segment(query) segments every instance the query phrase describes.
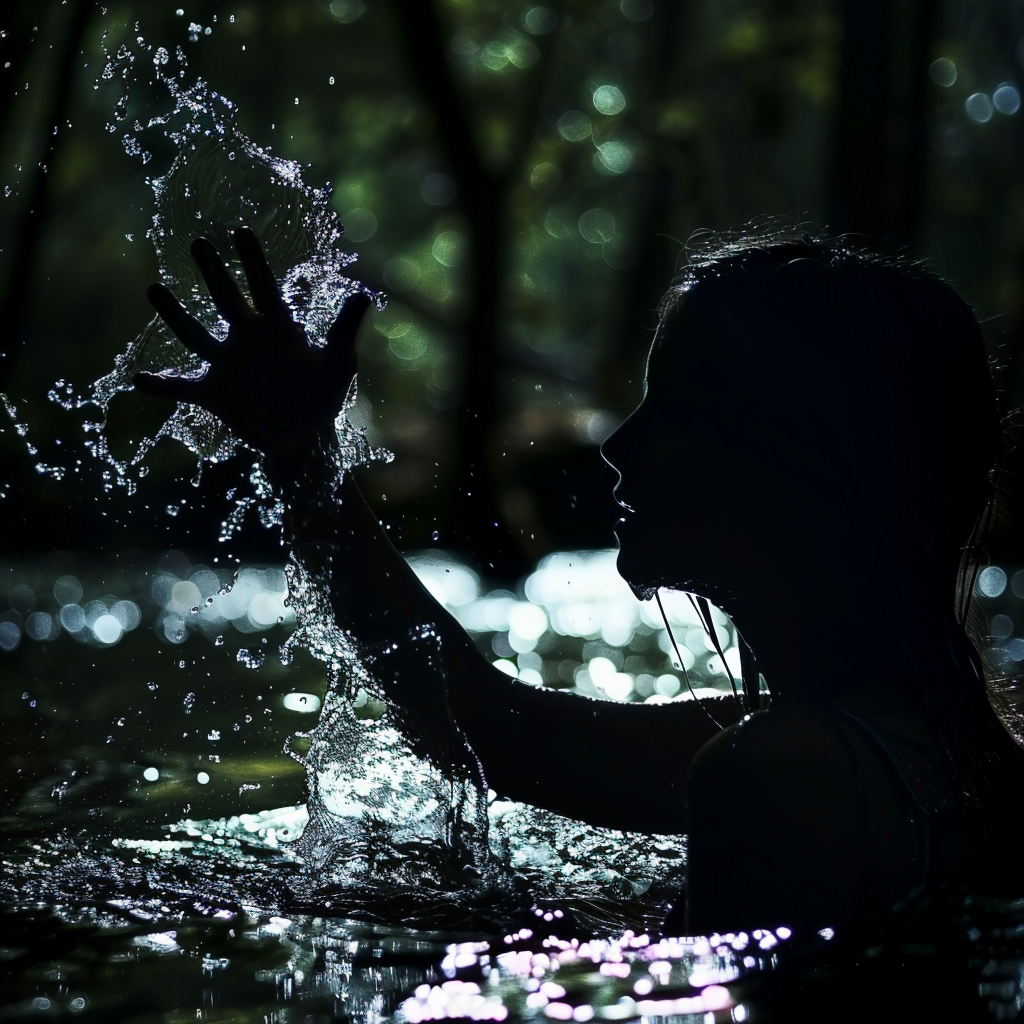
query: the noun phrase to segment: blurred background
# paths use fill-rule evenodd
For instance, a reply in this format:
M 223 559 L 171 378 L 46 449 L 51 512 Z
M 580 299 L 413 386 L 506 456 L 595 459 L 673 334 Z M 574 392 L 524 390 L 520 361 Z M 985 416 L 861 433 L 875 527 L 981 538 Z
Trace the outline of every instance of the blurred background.
M 517 581 L 548 551 L 611 546 L 613 473 L 601 463 L 597 446 L 637 402 L 658 299 L 679 267 L 690 232 L 777 214 L 864 236 L 879 248 L 929 259 L 974 303 L 999 359 L 1010 368 L 1008 406 L 1024 402 L 1021 370 L 1013 371 L 1024 307 L 1024 112 L 1024 3 L 962 0 L 553 0 L 544 4 L 482 0 L 296 0 L 125 4 L 53 0 L 8 5 L 0 19 L 0 259 L 1 387 L 16 415 L 2 422 L 0 528 L 4 553 L 182 547 L 217 554 L 218 525 L 233 506 L 227 495 L 250 466 L 243 456 L 206 470 L 201 488 L 191 487 L 195 459 L 172 441 L 157 445 L 137 494 L 103 489 L 102 464 L 82 449 L 84 412 L 67 412 L 46 397 L 58 379 L 85 393 L 151 318 L 144 294 L 158 267 L 146 232 L 154 212 L 149 167 L 126 155 L 111 113 L 124 88 L 101 74 L 122 43 L 182 48 L 190 71 L 237 105 L 238 126 L 257 144 L 305 165 L 307 183 L 330 183 L 358 276 L 390 295 L 387 312 L 369 316 L 360 344 L 361 416 L 396 459 L 364 471 L 364 489 L 403 551 L 436 545 L 460 551 L 495 580 Z M 157 429 L 168 409 L 131 393 L 114 400 L 107 430 L 115 452 Z M 235 558 L 279 555 L 278 539 L 253 519 L 230 543 Z M 695 438 L 691 467 L 698 492 L 702 461 L 729 455 Z
M 457 616 L 497 667 L 534 684 L 632 702 L 684 699 L 681 666 L 695 688 L 727 689 L 738 668 L 737 632 L 717 610 L 711 640 L 682 594 L 665 599 L 677 644 L 613 571 L 614 477 L 598 446 L 639 399 L 658 304 L 697 229 L 728 229 L 765 216 L 815 223 L 879 248 L 929 260 L 973 304 L 1004 372 L 1006 410 L 1024 405 L 1024 0 L 9 0 L 0 5 L 0 853 L 5 857 L 5 898 L 30 900 L 35 908 L 88 902 L 128 891 L 155 913 L 177 907 L 181 892 L 212 892 L 208 906 L 270 905 L 265 874 L 224 859 L 228 837 L 255 831 L 263 838 L 291 819 L 271 810 L 307 798 L 300 756 L 327 689 L 323 665 L 301 650 L 285 665 L 276 653 L 293 628 L 278 529 L 265 529 L 253 508 L 240 529 L 220 542 L 221 525 L 252 489 L 245 452 L 204 468 L 174 440 L 158 441 L 135 488 L 117 486 L 109 465 L 88 452 L 95 407 L 67 408 L 49 398 L 86 395 L 152 319 L 145 288 L 159 277 L 149 179 L 167 172 L 173 146 L 151 147 L 152 160 L 125 151 L 136 124 L 172 106 L 151 62 L 202 79 L 234 104 L 237 126 L 257 145 L 301 164 L 310 186 L 330 185 L 355 275 L 389 295 L 387 310 L 369 314 L 361 335 L 358 415 L 371 440 L 396 457 L 359 470 L 364 493 L 430 590 Z M 989 564 L 974 596 L 987 616 L 986 651 L 996 675 L 1019 678 L 1024 664 L 1024 554 L 1014 515 L 1023 498 L 1014 458 Z M 91 926 L 54 942 L 50 928 L 4 941 L 43 950 L 47 962 L 6 998 L 33 999 L 39 1015 L 63 998 L 75 1013 L 130 984 L 96 967 L 112 955 L 103 929 Z M 171 410 L 134 392 L 116 396 L 104 429 L 113 454 L 126 459 Z M 899 596 L 879 582 L 879 602 L 851 624 L 849 650 L 871 673 L 881 629 L 901 628 Z M 124 841 L 126 872 L 61 874 L 65 842 Z M 708 428 L 674 470 L 692 481 L 693 501 L 728 499 L 702 483 L 710 461 L 728 462 L 731 453 Z M 168 964 L 191 965 L 208 984 L 208 960 L 175 956 L 140 978 L 149 998 L 193 1012 Z M 571 855 L 632 899 L 645 880 L 606 869 L 613 851 L 633 849 L 616 842 Z M 55 961 L 73 942 L 90 947 L 79 975 Z M 364 692 L 353 702 L 360 718 L 379 718 L 384 706 Z M 164 837 L 165 873 L 138 837 Z M 525 832 L 524 848 L 566 845 Z M 992 690 L 1021 711 L 1018 686 Z M 636 786 L 664 786 L 665 779 L 638 776 Z

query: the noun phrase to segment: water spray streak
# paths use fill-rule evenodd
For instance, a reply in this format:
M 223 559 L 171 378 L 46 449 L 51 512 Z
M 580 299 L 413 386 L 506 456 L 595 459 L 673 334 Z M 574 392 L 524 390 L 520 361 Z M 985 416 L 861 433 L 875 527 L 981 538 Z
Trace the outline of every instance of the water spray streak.
M 299 845 L 307 871 L 290 882 L 297 897 L 314 901 L 323 890 L 358 885 L 360 903 L 380 901 L 380 887 L 430 887 L 454 891 L 479 878 L 487 857 L 486 801 L 479 780 L 411 750 L 423 743 L 385 703 L 373 670 L 374 662 L 386 662 L 388 652 L 361 652 L 355 639 L 335 624 L 328 592 L 328 568 L 317 552 L 289 559 L 289 599 L 298 626 L 280 651 L 286 665 L 300 646 L 327 665 L 330 684 L 318 726 L 290 741 L 287 751 L 307 768 L 308 818 Z M 314 346 L 320 344 L 348 298 L 359 291 L 384 301 L 344 273 L 356 257 L 339 249 L 343 230 L 331 208 L 329 190 L 306 186 L 299 166 L 258 146 L 237 129 L 235 105 L 201 80 L 190 81 L 184 51 L 150 46 L 137 34 L 134 47 L 123 43 L 103 68 L 102 79 L 124 84 L 108 130 L 123 131 L 123 150 L 150 168 L 169 158 L 167 170 L 149 178 L 155 210 L 148 236 L 155 249 L 161 279 L 215 337 L 222 340 L 228 330 L 207 294 L 189 250 L 194 237 L 206 237 L 224 255 L 235 252 L 230 232 L 245 224 L 259 236 L 288 306 Z M 198 466 L 227 459 L 242 446 L 219 419 L 197 406 L 180 404 L 153 437 L 144 439 L 126 461 L 112 455 L 104 431 L 107 408 L 116 395 L 131 390 L 134 375 L 142 370 L 190 377 L 202 374 L 207 366 L 181 343 L 156 316 L 84 398 L 79 399 L 60 381 L 50 397 L 68 407 L 92 404 L 101 416 L 87 426 L 89 448 L 110 467 L 110 483 L 134 489 L 148 451 L 164 436 L 178 441 L 199 457 Z M 372 446 L 346 416 L 357 400 L 354 379 L 336 424 L 338 453 L 318 484 L 317 502 L 334 502 L 344 474 L 356 466 L 392 456 Z M 264 526 L 280 527 L 285 510 L 257 455 L 248 477 L 251 494 L 237 498 L 219 537 L 228 540 L 254 505 Z M 169 109 L 131 122 L 135 88 L 144 77 L 165 91 Z M 238 260 L 228 263 L 244 292 L 246 281 Z M 264 658 L 240 651 L 247 665 L 258 670 Z M 407 643 L 430 644 L 434 638 L 425 632 Z
M 190 79 L 185 51 L 147 44 L 137 25 L 134 43 L 123 42 L 108 58 L 98 82 L 118 82 L 121 89 L 107 131 L 121 133 L 125 153 L 158 172 L 146 178 L 153 192 L 154 212 L 147 235 L 156 252 L 160 278 L 217 339 L 225 336 L 227 327 L 210 301 L 188 249 L 195 237 L 207 237 L 223 255 L 233 254 L 232 230 L 247 224 L 262 240 L 269 263 L 281 282 L 283 296 L 313 345 L 323 345 L 325 332 L 349 297 L 359 291 L 371 295 L 383 309 L 384 299 L 344 273 L 357 257 L 339 249 L 344 231 L 330 205 L 330 187 L 314 188 L 303 182 L 301 166 L 253 143 L 236 125 L 237 106 L 200 79 Z M 57 382 L 48 397 L 67 408 L 95 407 L 99 417 L 85 424 L 87 448 L 110 467 L 109 486 L 123 486 L 133 491 L 146 472 L 144 459 L 160 438 L 169 437 L 183 444 L 200 459 L 193 483 L 199 485 L 203 463 L 225 461 L 242 445 L 215 416 L 194 405 L 180 404 L 153 437 L 143 438 L 131 456 L 121 460 L 112 453 L 103 430 L 110 402 L 120 393 L 132 390 L 132 379 L 139 371 L 164 372 L 187 377 L 202 374 L 206 364 L 187 350 L 156 316 L 116 360 L 113 370 L 93 384 L 88 395 L 80 397 L 63 381 Z M 391 454 L 372 448 L 345 415 L 357 399 L 354 385 L 337 424 L 346 468 Z M 254 492 L 225 523 L 224 536 L 232 535 L 248 507 L 257 505 L 264 525 L 275 525 L 281 521 L 268 487 L 261 486 L 253 473 Z M 163 96 L 159 110 L 134 111 L 147 103 L 154 92 Z M 228 261 L 244 292 L 245 280 L 236 257 Z
M 287 613 L 294 613 L 295 629 L 279 650 L 286 666 L 301 648 L 326 666 L 328 685 L 316 727 L 290 737 L 285 751 L 305 768 L 308 804 L 206 823 L 185 819 L 167 829 L 211 851 L 215 872 L 253 904 L 297 906 L 432 927 L 442 920 L 484 923 L 518 919 L 536 903 L 577 899 L 579 917 L 597 928 L 613 927 L 628 907 L 640 927 L 652 923 L 676 895 L 684 853 L 678 838 L 659 840 L 595 828 L 528 807 L 491 800 L 472 752 L 457 735 L 432 736 L 429 729 L 388 704 L 381 680 L 393 677 L 395 658 L 417 667 L 418 684 L 445 687 L 441 644 L 429 622 L 377 649 L 369 649 L 335 623 L 330 599 L 332 543 L 291 554 L 287 567 Z M 257 234 L 294 316 L 317 346 L 349 297 L 368 290 L 346 274 L 355 257 L 341 250 L 342 228 L 330 206 L 329 190 L 305 185 L 301 167 L 258 146 L 237 128 L 235 104 L 189 73 L 184 50 L 148 45 L 138 26 L 110 53 L 95 87 L 117 87 L 108 131 L 119 136 L 126 155 L 145 166 L 154 201 L 149 235 L 162 280 L 215 337 L 224 338 L 227 327 L 213 307 L 188 249 L 195 236 L 206 236 L 225 257 L 234 253 L 230 232 L 245 224 Z M 246 483 L 227 494 L 234 507 L 219 531 L 222 542 L 231 539 L 253 512 L 265 526 L 279 528 L 286 510 L 267 478 L 260 453 L 249 451 L 217 418 L 197 406 L 179 405 L 153 436 L 144 438 L 125 459 L 112 453 L 105 429 L 111 401 L 128 401 L 137 371 L 199 375 L 206 366 L 155 317 L 83 396 L 64 380 L 56 381 L 48 397 L 65 408 L 85 411 L 85 445 L 100 462 L 103 489 L 135 491 L 147 473 L 147 455 L 161 437 L 181 442 L 197 457 L 196 486 L 205 463 L 248 457 Z M 337 421 L 334 461 L 323 463 L 305 489 L 306 498 L 333 507 L 345 472 L 376 459 L 391 459 L 347 418 L 357 398 L 354 380 Z M 205 875 L 175 839 L 156 853 L 180 882 L 183 873 L 198 894 L 207 891 Z M 257 876 L 224 858 L 227 847 L 249 850 L 266 869 Z M 163 619 L 164 632 L 175 644 L 185 639 L 185 622 L 177 612 Z M 259 672 L 266 662 L 265 649 L 239 650 L 240 664 Z M 23 438 L 28 430 L 9 403 L 7 412 Z M 229 597 L 233 587 L 222 579 L 220 593 L 207 601 Z M 245 292 L 240 265 L 228 263 Z M 192 25 L 192 41 L 210 30 Z M 244 591 L 246 569 L 235 582 Z M 211 636 L 225 625 L 210 623 Z

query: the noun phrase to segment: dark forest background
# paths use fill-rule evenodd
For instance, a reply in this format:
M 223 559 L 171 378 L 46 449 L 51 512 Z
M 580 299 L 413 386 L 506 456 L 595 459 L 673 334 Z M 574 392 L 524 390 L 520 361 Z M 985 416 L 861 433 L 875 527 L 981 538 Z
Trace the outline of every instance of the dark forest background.
M 45 397 L 58 379 L 85 391 L 151 318 L 144 294 L 158 267 L 146 233 L 153 211 L 146 167 L 125 155 L 118 134 L 107 130 L 118 87 L 99 78 L 106 58 L 126 38 L 185 50 L 190 70 L 238 105 L 239 126 L 257 143 L 309 166 L 307 182 L 329 182 L 362 278 L 389 293 L 391 305 L 363 328 L 360 381 L 372 437 L 395 452 L 395 462 L 364 471 L 364 489 L 404 550 L 437 543 L 472 553 L 492 576 L 514 579 L 551 549 L 611 546 L 613 473 L 601 464 L 597 444 L 637 402 L 658 299 L 680 265 L 685 239 L 697 228 L 726 229 L 758 216 L 781 215 L 860 235 L 875 247 L 930 260 L 975 306 L 1006 372 L 1007 408 L 1024 403 L 1024 371 L 1016 358 L 1024 323 L 1024 112 L 1019 112 L 1024 56 L 1024 3 L 1008 0 L 549 0 L 544 4 L 482 0 L 296 0 L 127 4 L 48 0 L 7 6 L 0 23 L 0 382 L 26 435 L 0 409 L 0 558 L 62 548 L 180 547 L 213 551 L 228 492 L 249 469 L 244 456 L 206 469 L 201 487 L 191 487 L 195 458 L 169 441 L 157 446 L 137 494 L 102 488 L 101 465 L 82 448 L 82 413 L 68 413 Z M 131 394 L 115 400 L 108 429 L 116 451 L 156 429 L 168 409 Z M 278 539 L 254 521 L 231 548 L 238 558 L 276 555 Z M 710 431 L 695 441 L 687 472 L 701 501 L 701 463 L 727 458 Z M 60 481 L 35 469 L 38 460 L 68 467 Z M 679 380 L 682 395 L 701 381 Z

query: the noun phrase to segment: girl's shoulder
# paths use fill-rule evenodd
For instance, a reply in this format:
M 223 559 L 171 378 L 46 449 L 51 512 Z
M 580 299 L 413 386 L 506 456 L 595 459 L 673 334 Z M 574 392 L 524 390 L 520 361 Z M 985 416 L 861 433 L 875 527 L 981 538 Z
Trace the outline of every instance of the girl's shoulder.
M 730 775 L 770 763 L 781 769 L 785 766 L 827 762 L 839 758 L 848 758 L 846 745 L 837 732 L 835 721 L 828 711 L 813 705 L 794 704 L 750 714 L 715 736 L 699 753 L 694 761 L 692 771 L 699 772 L 708 769 L 719 771 L 726 767 Z
M 794 704 L 751 715 L 716 736 L 700 751 L 691 769 L 687 789 L 691 875 L 696 927 L 722 918 L 745 927 L 748 922 L 786 919 L 815 927 L 846 922 L 888 909 L 906 891 L 925 880 L 929 859 L 929 801 L 916 799 L 913 789 L 919 779 L 934 781 L 929 767 L 907 780 L 895 758 L 847 713 L 834 705 Z M 893 745 L 906 739 L 913 751 L 920 723 L 914 709 L 895 705 L 877 713 L 895 724 Z M 716 878 L 721 868 L 751 868 L 750 885 L 738 884 L 736 871 L 727 871 L 728 882 Z M 949 781 L 939 762 L 936 790 L 939 799 Z M 924 744 L 925 756 L 932 758 L 933 748 Z M 957 875 L 956 863 L 950 863 L 949 875 Z M 897 723 L 906 715 L 906 730 Z
M 879 784 L 895 787 L 928 812 L 951 801 L 958 790 L 956 769 L 941 739 L 924 714 L 899 693 L 865 685 L 827 704 L 791 703 L 750 715 L 718 735 L 702 749 L 692 765 L 695 778 L 705 771 L 749 778 L 757 771 L 764 785 L 792 777 L 794 773 L 825 773 L 838 794 L 846 785 L 863 795 L 865 777 L 877 776 Z

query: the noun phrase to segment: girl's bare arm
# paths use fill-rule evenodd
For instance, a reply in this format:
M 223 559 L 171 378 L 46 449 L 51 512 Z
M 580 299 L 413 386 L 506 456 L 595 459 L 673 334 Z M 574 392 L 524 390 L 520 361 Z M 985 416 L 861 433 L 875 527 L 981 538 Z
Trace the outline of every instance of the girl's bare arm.
M 379 662 L 391 675 L 378 680 L 389 698 L 409 715 L 413 727 L 442 740 L 452 757 L 459 756 L 451 739 L 461 729 L 481 762 L 488 784 L 499 793 L 596 824 L 641 831 L 670 832 L 683 830 L 683 790 L 687 768 L 699 749 L 718 731 L 704 708 L 694 701 L 653 706 L 597 700 L 531 686 L 516 680 L 490 665 L 455 619 L 435 601 L 382 530 L 349 471 L 338 481 L 334 424 L 356 370 L 355 338 L 370 299 L 358 293 L 348 299 L 321 349 L 311 345 L 284 302 L 257 240 L 249 229 L 239 229 L 234 238 L 250 287 L 251 303 L 242 294 L 213 245 L 200 238 L 191 247 L 216 306 L 231 328 L 225 341 L 219 343 L 159 284 L 148 293 L 157 312 L 186 346 L 210 364 L 206 374 L 198 380 L 140 373 L 135 382 L 144 391 L 203 406 L 221 418 L 246 444 L 264 453 L 268 474 L 285 503 L 285 541 L 299 564 L 317 569 L 337 622 L 370 651 L 395 648 L 392 656 Z M 712 714 L 723 725 L 737 718 L 730 701 L 722 701 Z

